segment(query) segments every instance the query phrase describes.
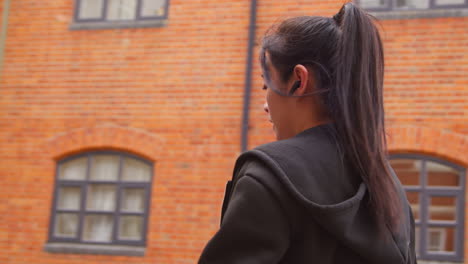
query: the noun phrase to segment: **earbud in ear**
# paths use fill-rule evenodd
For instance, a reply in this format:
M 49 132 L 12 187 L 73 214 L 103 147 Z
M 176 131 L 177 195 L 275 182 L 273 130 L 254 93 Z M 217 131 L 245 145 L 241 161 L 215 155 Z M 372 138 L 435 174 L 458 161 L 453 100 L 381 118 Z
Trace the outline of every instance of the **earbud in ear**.
M 289 93 L 289 95 L 293 95 L 297 89 L 301 86 L 301 80 L 300 82 L 299 80 L 295 82 L 292 87 Z

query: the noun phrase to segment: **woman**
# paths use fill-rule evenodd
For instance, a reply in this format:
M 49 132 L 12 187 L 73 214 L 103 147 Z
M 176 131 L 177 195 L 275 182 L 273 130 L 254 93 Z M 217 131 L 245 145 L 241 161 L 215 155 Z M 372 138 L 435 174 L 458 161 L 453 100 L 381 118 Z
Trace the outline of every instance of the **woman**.
M 383 88 L 384 61 L 382 43 L 377 29 L 368 14 L 349 2 L 333 18 L 319 17 L 299 17 L 286 20 L 268 32 L 263 41 L 261 52 L 261 62 L 267 101 L 265 108 L 273 125 L 278 141 L 258 147 L 241 155 L 235 166 L 233 180 L 228 186 L 223 207 L 221 228 L 208 244 L 200 257 L 199 263 L 287 263 L 291 264 L 310 263 L 374 263 L 385 264 L 416 263 L 414 245 L 414 220 L 403 189 L 388 163 L 384 129 Z

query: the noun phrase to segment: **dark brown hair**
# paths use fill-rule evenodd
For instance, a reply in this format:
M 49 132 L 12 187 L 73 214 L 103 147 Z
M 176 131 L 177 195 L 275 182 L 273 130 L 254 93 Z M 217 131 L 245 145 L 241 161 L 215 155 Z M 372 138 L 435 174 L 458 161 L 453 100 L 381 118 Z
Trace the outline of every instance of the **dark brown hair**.
M 386 226 L 392 231 L 396 231 L 399 222 L 401 204 L 389 166 L 385 135 L 383 97 L 384 56 L 382 44 L 378 30 L 371 16 L 352 3 L 346 3 L 333 18 L 304 16 L 288 19 L 269 30 L 263 40 L 260 57 L 265 76 L 268 80 L 265 52 L 268 52 L 271 63 L 278 71 L 283 82 L 290 79 L 294 67 L 298 64 L 307 65 L 314 75 L 316 82 L 316 92 L 320 94 L 320 98 L 335 126 L 339 147 L 343 150 L 345 157 L 353 167 L 352 169 L 360 174 L 369 191 L 370 202 L 375 218 L 382 230 Z

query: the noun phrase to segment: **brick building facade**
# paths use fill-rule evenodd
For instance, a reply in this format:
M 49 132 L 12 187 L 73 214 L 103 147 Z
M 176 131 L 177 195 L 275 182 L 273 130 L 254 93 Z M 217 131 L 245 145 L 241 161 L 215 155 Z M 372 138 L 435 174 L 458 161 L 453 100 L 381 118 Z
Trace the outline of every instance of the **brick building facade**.
M 230 178 L 235 158 L 240 152 L 243 105 L 251 1 L 172 0 L 168 1 L 93 1 L 104 5 L 101 13 L 85 0 L 1 0 L 0 5 L 1 22 L 0 47 L 1 76 L 0 85 L 0 251 L 0 263 L 71 263 L 195 263 L 206 241 L 217 231 L 225 181 Z M 465 239 L 465 180 L 468 163 L 468 5 L 466 1 L 439 7 L 433 4 L 415 11 L 403 8 L 371 9 L 380 18 L 386 56 L 385 101 L 390 150 L 394 157 L 394 167 L 409 191 L 414 210 L 420 212 L 419 237 L 421 259 L 462 262 L 468 249 Z M 256 41 L 271 24 L 294 15 L 334 15 L 342 5 L 341 1 L 258 0 L 256 4 Z M 248 135 L 248 148 L 273 140 L 273 135 L 262 109 L 264 98 L 255 46 Z M 109 195 L 116 197 L 113 202 L 90 202 L 93 196 L 106 200 Z M 125 210 L 125 204 L 142 206 L 140 211 Z M 438 179 L 433 191 L 429 185 L 431 174 Z M 125 181 L 127 174 L 143 176 Z M 394 5 L 391 0 L 378 2 Z

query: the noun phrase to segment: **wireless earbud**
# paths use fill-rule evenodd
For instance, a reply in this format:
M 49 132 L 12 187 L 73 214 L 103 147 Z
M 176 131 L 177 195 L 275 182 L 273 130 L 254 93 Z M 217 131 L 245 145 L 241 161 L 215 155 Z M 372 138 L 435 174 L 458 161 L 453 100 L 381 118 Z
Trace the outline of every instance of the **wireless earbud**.
M 293 95 L 296 90 L 300 87 L 301 83 L 301 81 L 296 81 L 293 85 L 289 93 L 290 96 Z

